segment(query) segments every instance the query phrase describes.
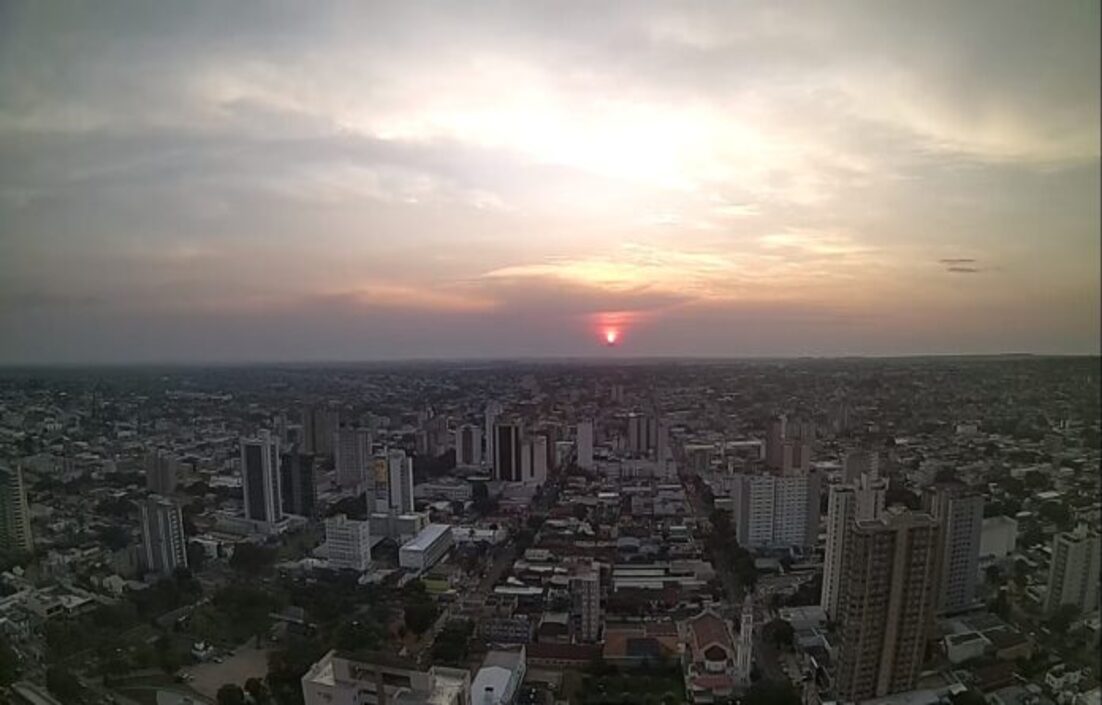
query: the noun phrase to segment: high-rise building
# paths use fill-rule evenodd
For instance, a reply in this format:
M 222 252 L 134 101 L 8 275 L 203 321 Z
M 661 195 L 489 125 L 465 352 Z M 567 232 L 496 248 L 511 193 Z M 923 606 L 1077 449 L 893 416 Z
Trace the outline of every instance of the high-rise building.
M 826 545 L 825 549 L 821 604 L 826 613 L 832 618 L 837 617 L 839 592 L 843 576 L 842 567 L 845 550 L 844 543 L 849 534 L 847 529 L 855 521 L 866 521 L 878 518 L 883 510 L 888 482 L 866 472 L 859 474 L 853 481 L 829 486 Z
M 767 430 L 766 441 L 766 465 L 770 468 L 786 474 L 797 472 L 805 472 L 809 469 L 812 451 L 815 439 L 815 431 L 814 424 L 797 420 L 790 420 L 782 415 L 770 420 Z
M 413 492 L 413 472 L 412 459 L 406 455 L 405 451 L 399 449 L 389 450 L 387 455 L 388 473 L 388 507 L 390 511 L 400 514 L 412 513 L 414 509 Z
M 579 640 L 587 642 L 595 642 L 600 638 L 601 622 L 600 591 L 600 572 L 598 566 L 592 563 L 574 564 L 570 579 L 571 591 L 574 597 L 574 609 L 579 618 Z
M 333 441 L 335 433 L 339 426 L 339 411 L 331 407 L 320 404 L 314 404 L 303 408 L 303 414 L 302 433 L 305 453 L 328 456 L 334 453 Z
M 947 613 L 961 612 L 972 606 L 975 600 L 979 573 L 979 559 L 983 520 L 984 501 L 982 495 L 969 489 L 961 483 L 939 483 L 927 489 L 924 495 L 924 510 L 941 523 L 942 565 L 939 572 L 938 610 Z
M 146 480 L 147 488 L 150 492 L 164 496 L 169 496 L 175 493 L 177 482 L 178 459 L 173 455 L 163 450 L 158 450 L 149 454 L 146 459 Z
M 186 538 L 183 527 L 182 515 L 179 505 L 169 499 L 154 495 L 139 504 L 141 525 L 144 568 L 149 572 L 165 576 L 172 576 L 177 569 L 188 567 Z
M 481 429 L 473 424 L 465 424 L 458 427 L 454 432 L 455 439 L 456 465 L 462 468 L 472 468 L 480 466 L 482 461 L 482 436 Z
M 297 445 L 281 455 L 280 471 L 281 475 L 282 509 L 284 513 L 310 518 L 316 515 L 316 481 L 314 471 L 314 456 L 299 452 Z
M 932 628 L 936 608 L 937 576 L 940 566 L 940 539 L 938 522 L 927 514 L 890 507 L 877 519 L 853 522 L 848 529 L 851 535 L 846 541 L 839 609 L 836 620 L 842 632 L 835 681 L 836 696 L 847 701 L 859 701 L 915 689 L 921 671 L 927 638 Z
M 255 439 L 241 439 L 241 469 L 246 518 L 266 524 L 273 524 L 282 520 L 282 497 L 279 468 L 279 440 L 266 430 L 261 430 Z
M 634 412 L 628 415 L 628 451 L 637 455 L 648 455 L 654 453 L 657 449 L 658 434 L 657 429 L 657 420 L 653 415 Z
M 548 437 L 540 433 L 536 433 L 522 443 L 520 482 L 531 485 L 541 485 L 546 482 L 548 461 Z
M 875 452 L 858 450 L 847 453 L 844 459 L 844 483 L 850 483 L 857 482 L 862 475 L 868 475 L 875 478 L 880 476 L 879 469 L 879 455 Z
M 30 523 L 30 515 L 21 467 L 17 465 L 12 467 L 0 466 L 0 550 L 7 552 L 29 552 L 33 550 L 33 542 Z
M 594 466 L 593 458 L 594 436 L 594 425 L 591 420 L 578 422 L 576 432 L 577 458 L 577 464 L 580 469 L 591 470 Z
M 1099 610 L 1100 551 L 1102 551 L 1099 534 L 1088 529 L 1086 525 L 1080 524 L 1075 530 L 1058 534 L 1053 538 L 1051 564 L 1045 606 L 1045 611 L 1050 613 L 1067 604 L 1075 605 L 1081 614 L 1091 614 Z
M 800 547 L 808 550 L 814 546 L 817 538 L 820 510 L 821 475 L 812 468 L 803 473 L 788 475 L 774 473 L 760 474 L 736 474 L 731 477 L 731 494 L 734 506 L 733 517 L 738 542 L 743 547 L 754 549 Z
M 484 414 L 484 427 L 485 449 L 484 457 L 487 463 L 493 464 L 496 463 L 496 433 L 497 419 L 502 414 L 503 409 L 500 403 L 496 401 L 490 401 L 487 405 Z
M 494 461 L 494 479 L 505 482 L 519 482 L 523 479 L 521 475 L 522 465 L 522 425 L 518 420 L 504 422 L 497 422 L 494 431 L 495 436 L 494 447 L 495 452 Z
M 325 548 L 328 561 L 333 567 L 364 572 L 370 567 L 371 557 L 370 521 L 349 520 L 345 514 L 339 514 L 325 520 Z
M 357 488 L 369 481 L 371 461 L 373 457 L 372 446 L 373 441 L 370 431 L 364 428 L 355 428 L 346 426 L 337 430 L 334 440 L 335 452 L 335 462 L 337 483 L 343 488 Z

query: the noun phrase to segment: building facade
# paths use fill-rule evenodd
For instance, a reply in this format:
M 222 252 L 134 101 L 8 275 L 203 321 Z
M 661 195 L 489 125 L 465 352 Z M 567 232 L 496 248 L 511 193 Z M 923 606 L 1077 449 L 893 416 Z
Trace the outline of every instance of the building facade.
M 0 466 L 0 549 L 9 552 L 29 552 L 33 550 L 33 540 L 31 530 L 29 509 L 23 477 L 22 468 L 17 465 L 10 467 Z
M 835 617 L 838 613 L 839 592 L 843 575 L 842 568 L 844 552 L 844 543 L 848 535 L 847 527 L 855 521 L 866 521 L 878 518 L 883 510 L 888 482 L 869 473 L 861 473 L 852 481 L 830 486 L 828 493 L 827 533 L 826 538 L 821 604 L 828 616 Z
M 282 509 L 284 513 L 310 518 L 316 515 L 316 485 L 313 455 L 301 453 L 297 446 L 281 455 L 280 470 L 281 475 Z
M 1053 538 L 1052 556 L 1045 607 L 1046 612 L 1052 613 L 1065 604 L 1075 605 L 1081 614 L 1091 614 L 1099 610 L 1100 552 L 1102 548 L 1099 535 L 1081 524 L 1073 531 L 1060 533 Z
M 804 473 L 784 475 L 775 473 L 754 475 L 741 473 L 731 476 L 731 493 L 736 537 L 740 545 L 749 549 L 762 549 L 795 547 L 809 549 L 814 546 L 817 538 L 820 509 L 821 475 L 813 468 Z
M 372 446 L 373 442 L 370 430 L 363 428 L 346 427 L 337 430 L 334 437 L 336 477 L 339 485 L 343 488 L 356 488 L 369 482 L 371 478 L 371 462 L 373 457 Z
M 371 562 L 371 538 L 369 521 L 349 520 L 346 515 L 340 514 L 326 519 L 325 524 L 326 557 L 332 567 L 362 572 L 369 569 Z
M 246 517 L 250 520 L 270 525 L 282 520 L 282 497 L 279 467 L 280 455 L 278 438 L 266 430 L 261 430 L 256 438 L 242 439 L 240 464 Z
M 482 430 L 474 424 L 464 424 L 457 428 L 454 433 L 455 438 L 456 466 L 462 468 L 478 468 L 482 462 Z
M 928 488 L 924 494 L 924 508 L 941 526 L 941 546 L 942 565 L 939 571 L 938 609 L 942 612 L 953 613 L 968 609 L 975 602 L 979 571 L 980 542 L 982 533 L 984 500 L 982 496 L 959 483 L 939 483 Z
M 522 445 L 523 430 L 521 423 L 515 420 L 508 422 L 498 422 L 495 427 L 494 456 L 494 478 L 503 482 L 520 482 L 522 478 L 523 450 Z
M 143 564 L 146 571 L 167 577 L 173 575 L 177 569 L 188 567 L 186 536 L 184 532 L 181 509 L 174 501 L 158 496 L 152 496 L 139 504 L 142 538 Z
M 146 483 L 148 491 L 163 496 L 170 496 L 175 492 L 177 483 L 178 460 L 174 455 L 162 450 L 158 450 L 149 454 L 146 460 Z

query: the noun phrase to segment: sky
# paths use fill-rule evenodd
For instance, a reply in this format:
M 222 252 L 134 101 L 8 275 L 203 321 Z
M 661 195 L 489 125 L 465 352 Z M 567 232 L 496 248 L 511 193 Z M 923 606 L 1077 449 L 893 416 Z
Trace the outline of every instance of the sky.
M 108 1 L 95 3 L 0 2 L 0 363 L 218 362 L 589 356 L 802 356 L 1099 351 L 1099 4 L 1096 0 L 933 2 L 725 2 L 153 3 Z

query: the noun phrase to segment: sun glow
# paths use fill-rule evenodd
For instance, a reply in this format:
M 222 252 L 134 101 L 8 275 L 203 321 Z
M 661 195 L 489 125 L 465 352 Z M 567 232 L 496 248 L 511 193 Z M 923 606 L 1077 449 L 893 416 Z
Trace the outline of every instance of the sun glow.
M 619 339 L 619 331 L 612 329 L 606 329 L 604 333 L 604 337 L 606 345 L 611 346 L 616 345 Z

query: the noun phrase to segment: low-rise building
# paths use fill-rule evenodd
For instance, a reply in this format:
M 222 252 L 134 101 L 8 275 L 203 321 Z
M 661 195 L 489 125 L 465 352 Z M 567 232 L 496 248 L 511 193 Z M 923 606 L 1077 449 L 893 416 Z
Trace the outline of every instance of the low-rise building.
M 401 546 L 399 553 L 399 563 L 402 568 L 418 571 L 423 571 L 431 567 L 442 558 L 453 545 L 454 541 L 451 526 L 444 524 L 430 524 L 415 537 Z
M 361 661 L 334 651 L 329 652 L 311 667 L 301 680 L 305 705 L 451 705 L 470 705 L 470 677 L 466 670 L 435 666 L 423 672 L 412 663 L 392 656 L 379 655 L 371 661 Z

